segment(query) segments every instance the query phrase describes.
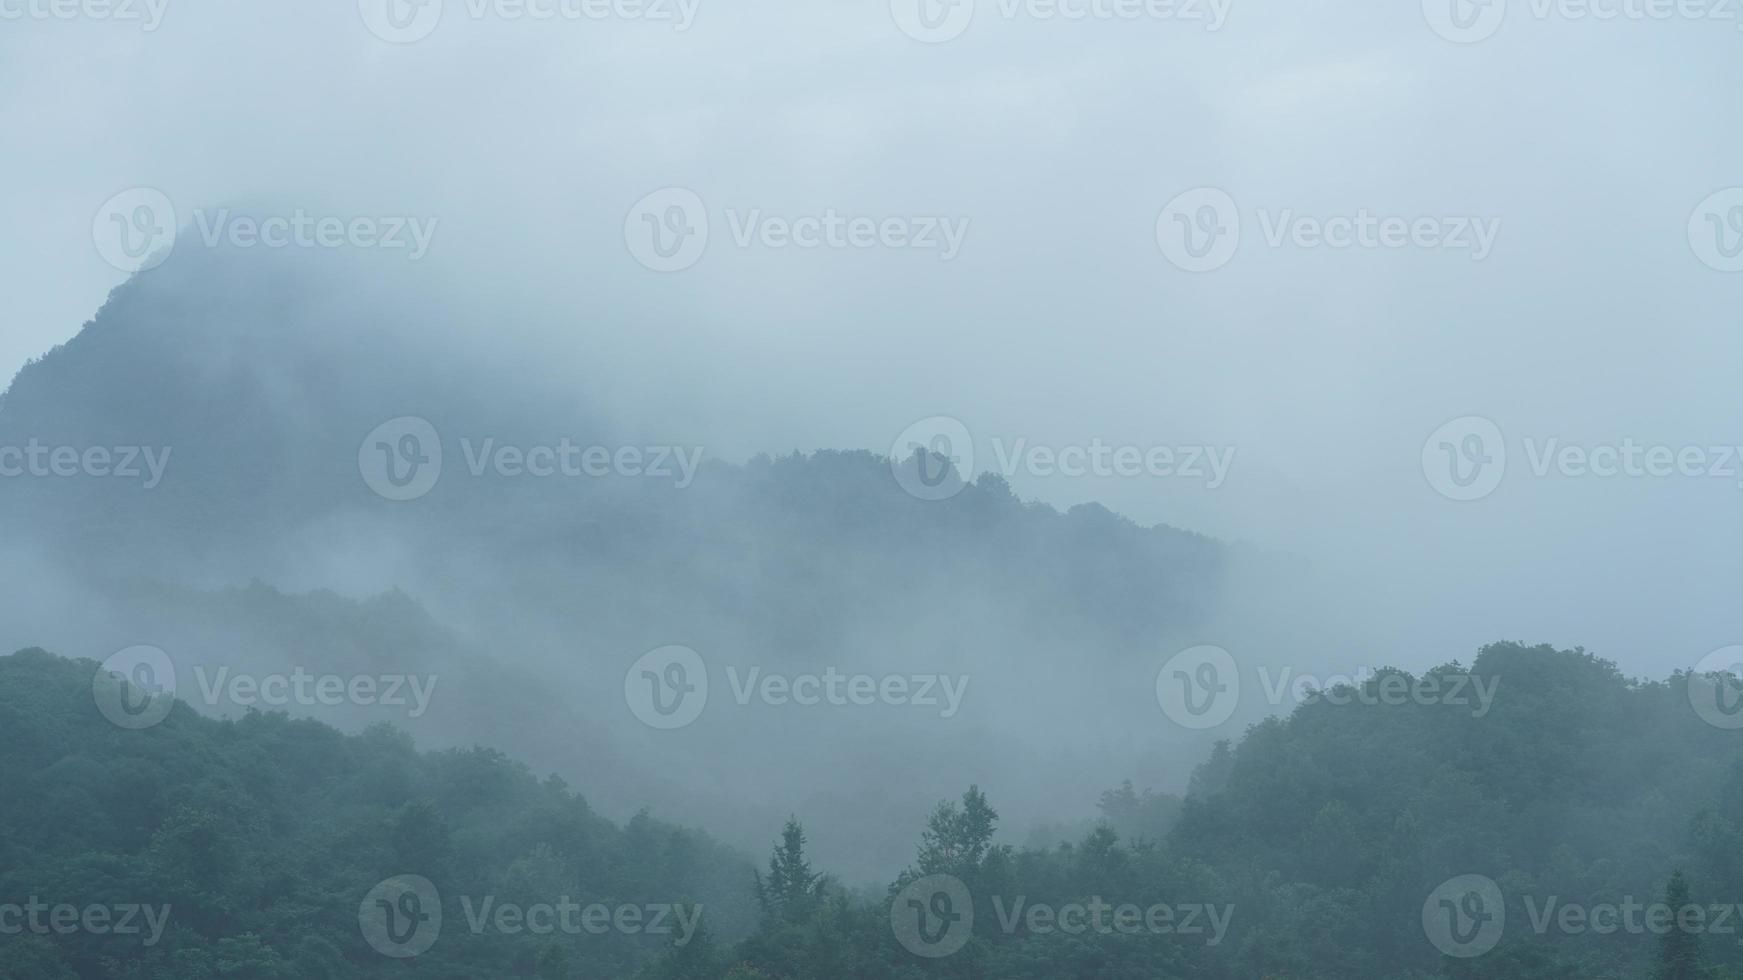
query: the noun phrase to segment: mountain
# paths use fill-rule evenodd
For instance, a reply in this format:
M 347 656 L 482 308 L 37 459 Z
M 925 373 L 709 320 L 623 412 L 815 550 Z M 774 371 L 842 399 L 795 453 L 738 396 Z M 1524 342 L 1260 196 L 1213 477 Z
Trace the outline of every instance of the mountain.
M 587 384 L 490 337 L 468 313 L 370 268 L 356 269 L 330 256 L 189 247 L 122 286 L 75 338 L 24 368 L 0 401 L 0 447 L 38 447 L 44 472 L 0 481 L 0 560 L 23 585 L 0 610 L 0 644 L 55 648 L 99 660 L 135 643 L 159 647 L 183 667 L 275 672 L 303 668 L 440 673 L 453 680 L 412 728 L 434 746 L 484 739 L 573 778 L 605 783 L 600 804 L 622 819 L 644 804 L 674 818 L 699 805 L 729 841 L 749 847 L 788 812 L 855 826 L 851 844 L 823 844 L 820 854 L 850 875 L 875 880 L 906 857 L 911 842 L 894 829 L 968 775 L 1004 794 L 1013 820 L 1077 821 L 1079 801 L 1128 776 L 1179 790 L 1211 737 L 1162 724 L 1151 690 L 1161 658 L 1208 635 L 1237 640 L 1253 618 L 1228 612 L 1230 576 L 1255 557 L 1186 530 L 1139 526 L 1092 503 L 1062 512 L 1018 499 L 1000 477 L 982 474 L 946 500 L 919 499 L 904 490 L 889 459 L 860 449 L 722 461 L 679 434 L 611 415 Z M 625 679 L 641 655 L 673 644 L 696 650 L 714 685 L 705 714 L 681 732 L 649 729 L 625 705 Z M 770 705 L 749 678 L 787 683 L 833 674 L 924 685 L 961 684 L 960 711 L 901 705 Z M 532 477 L 497 453 L 565 445 L 666 455 L 665 473 Z M 399 466 L 403 432 L 380 435 L 382 424 L 407 417 L 426 422 L 443 458 L 439 476 L 424 494 L 403 501 L 375 470 L 380 450 Z M 90 476 L 84 454 L 96 449 L 106 470 L 136 449 L 138 477 Z M 311 712 L 342 727 L 405 717 Z M 71 476 L 55 476 L 53 451 L 77 452 Z M 1081 719 L 1042 730 L 1036 716 Z M 404 629 L 369 628 L 384 615 Z M 916 769 L 911 758 L 949 760 Z

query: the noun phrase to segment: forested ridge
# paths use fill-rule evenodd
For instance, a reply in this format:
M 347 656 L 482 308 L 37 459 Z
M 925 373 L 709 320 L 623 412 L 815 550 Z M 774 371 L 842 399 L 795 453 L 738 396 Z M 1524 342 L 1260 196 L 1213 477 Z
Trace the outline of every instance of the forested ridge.
M 28 912 L 1 913 L 0 963 L 4 977 L 430 977 L 861 978 L 1666 978 L 1743 976 L 1734 907 L 1743 893 L 1743 763 L 1735 732 L 1708 725 L 1690 707 L 1687 674 L 1641 683 L 1587 652 L 1501 643 L 1436 671 L 1495 682 L 1492 711 L 1321 697 L 1253 727 L 1198 768 L 1184 800 L 1122 786 L 1102 796 L 1100 825 L 1073 843 L 1016 847 L 1000 831 L 996 801 L 974 788 L 914 821 L 915 861 L 883 888 L 844 883 L 811 863 L 806 847 L 829 826 L 770 827 L 775 852 L 762 868 L 706 837 L 707 813 L 672 815 L 703 830 L 681 829 L 643 814 L 620 827 L 592 812 L 582 793 L 486 747 L 419 753 L 408 736 L 381 725 L 355 736 L 272 712 L 214 721 L 178 703 L 163 724 L 132 731 L 108 723 L 92 701 L 98 665 L 28 649 L 0 661 L 0 905 L 146 906 L 164 910 L 159 934 L 32 929 Z M 1468 874 L 1491 878 L 1505 897 L 1505 926 L 1492 948 L 1468 957 L 1446 955 L 1425 935 L 1424 906 L 1442 884 Z M 387 955 L 368 933 L 369 898 L 408 874 L 428 880 L 440 896 L 440 935 L 414 956 Z M 917 891 L 941 880 L 961 884 L 974 920 L 947 955 L 921 955 L 900 925 Z M 1648 907 L 1701 908 L 1699 927 L 1655 929 Z M 556 908 L 555 928 L 534 931 L 540 906 Z M 945 900 L 930 911 L 966 912 Z
M 691 738 L 658 738 L 624 709 L 620 679 L 637 655 L 673 643 L 743 672 L 973 675 L 974 684 L 952 733 L 1014 819 L 1064 821 L 1118 779 L 1182 780 L 1188 754 L 1158 740 L 1150 758 L 1117 758 L 1088 744 L 1105 736 L 1084 731 L 1044 766 L 1048 790 L 1033 776 L 1041 751 L 1008 752 L 1012 743 L 1061 741 L 1025 722 L 1043 708 L 1091 719 L 1121 741 L 1152 717 L 1153 698 L 1110 704 L 1109 688 L 1141 695 L 1152 652 L 1186 634 L 1211 634 L 1227 645 L 1259 641 L 1226 622 L 1230 580 L 1249 581 L 1265 557 L 1168 523 L 1141 524 L 1096 502 L 1057 507 L 1021 495 L 997 472 L 979 471 L 949 500 L 915 500 L 894 477 L 888 437 L 801 452 L 760 437 L 747 453 L 713 443 L 709 426 L 668 426 L 609 408 L 602 380 L 585 371 L 538 371 L 515 347 L 430 348 L 431 333 L 454 334 L 467 319 L 432 297 L 383 291 L 312 256 L 193 248 L 119 287 L 80 333 L 26 366 L 0 397 L 0 446 L 150 447 L 168 466 L 149 491 L 142 480 L 0 479 L 0 565 L 20 581 L 0 622 L 0 651 L 32 646 L 99 658 L 138 642 L 161 648 L 183 665 L 277 674 L 296 669 L 440 674 L 434 708 L 417 719 L 320 705 L 319 718 L 350 732 L 375 719 L 405 726 L 425 749 L 483 743 L 584 789 L 595 810 L 621 820 L 642 805 L 665 814 L 698 807 L 718 839 L 751 851 L 795 808 L 836 830 L 816 845 L 835 870 L 857 880 L 883 873 L 912 850 L 903 816 L 962 789 L 963 775 L 914 770 L 904 759 L 932 742 L 928 715 L 915 710 L 832 712 L 801 721 L 774 710 L 733 710 L 720 695 Z M 662 447 L 701 455 L 689 476 L 508 476 L 468 464 L 480 446 L 547 447 L 563 440 L 596 448 Z M 446 461 L 427 496 L 385 500 L 362 477 L 359 448 L 388 419 L 426 418 Z M 797 722 L 818 751 L 771 766 Z M 1089 669 L 1059 669 L 1068 644 Z

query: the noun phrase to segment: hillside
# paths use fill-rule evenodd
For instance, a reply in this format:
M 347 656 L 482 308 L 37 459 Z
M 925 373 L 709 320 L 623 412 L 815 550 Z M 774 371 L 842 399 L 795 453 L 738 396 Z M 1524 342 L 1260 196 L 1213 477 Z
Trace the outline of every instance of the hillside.
M 1687 674 L 1659 682 L 1633 682 L 1590 653 L 1502 643 L 1485 648 L 1468 669 L 1449 663 L 1434 674 L 1494 683 L 1493 709 L 1480 716 L 1452 704 L 1314 701 L 1253 729 L 1200 768 L 1185 801 L 1133 800 L 1129 788 L 1103 797 L 1105 824 L 1069 845 L 1021 849 L 1003 841 L 996 801 L 974 788 L 907 832 L 913 864 L 885 890 L 845 887 L 809 858 L 809 843 L 841 832 L 828 824 L 791 825 L 763 876 L 704 837 L 639 817 L 621 829 L 596 816 L 575 793 L 486 748 L 420 754 L 386 727 L 355 736 L 270 714 L 217 723 L 177 707 L 161 726 L 132 732 L 107 723 L 92 704 L 93 665 L 31 650 L 0 659 L 0 735 L 12 749 L 0 759 L 0 903 L 61 895 L 171 906 L 170 924 L 143 954 L 117 935 L 15 941 L 0 977 L 384 976 L 402 964 L 373 950 L 357 904 L 382 880 L 414 873 L 431 881 L 444 926 L 414 966 L 432 976 L 720 978 L 1051 978 L 1369 980 L 1423 978 L 1645 980 L 1669 956 L 1699 963 L 1712 980 L 1743 976 L 1734 916 L 1743 886 L 1743 750 L 1690 709 Z M 700 903 L 705 940 L 681 944 L 631 932 L 499 934 L 476 914 L 483 895 L 537 905 L 541 896 L 617 904 Z M 1505 925 L 1480 947 L 1435 945 L 1423 911 L 1448 883 L 1479 875 L 1498 887 Z M 974 915 L 937 933 L 951 947 L 938 956 L 899 928 L 910 897 L 948 878 Z M 1652 905 L 1698 910 L 1699 928 L 1650 928 Z M 1071 911 L 1100 907 L 1106 928 L 1061 929 Z M 1146 913 L 1113 929 L 1122 906 Z M 1138 809 L 1157 817 L 1145 828 L 1131 823 Z
M 709 933 L 730 937 L 750 927 L 750 865 L 703 835 L 639 816 L 620 827 L 602 818 L 558 778 L 543 778 L 488 747 L 419 754 L 407 736 L 382 726 L 350 737 L 322 724 L 259 713 L 219 723 L 178 705 L 163 723 L 137 731 L 108 724 L 92 699 L 96 664 L 28 650 L 0 660 L 0 786 L 0 901 L 168 906 L 167 925 L 152 935 L 8 935 L 0 975 L 21 980 L 122 976 L 184 980 L 217 976 L 339 978 L 399 975 L 401 963 L 372 949 L 359 926 L 359 906 L 379 881 L 414 874 L 440 883 L 445 893 L 528 903 L 569 897 L 581 905 L 701 904 Z M 456 904 L 441 943 L 421 955 L 419 969 L 430 976 L 504 976 L 522 974 L 535 963 L 557 962 L 586 975 L 626 976 L 673 937 L 652 935 L 472 934 Z
M 1161 652 L 1210 632 L 1233 644 L 1250 619 L 1227 613 L 1229 580 L 1252 556 L 1186 530 L 1140 526 L 1093 503 L 1064 511 L 1019 499 L 1000 476 L 985 473 L 945 501 L 910 497 L 876 451 L 828 450 L 727 462 L 673 434 L 606 416 L 587 395 L 588 380 L 520 360 L 464 314 L 328 257 L 192 248 L 123 285 L 75 338 L 24 368 L 0 401 L 0 446 L 142 448 L 139 477 L 0 479 L 0 563 L 27 585 L 0 599 L 0 645 L 46 647 L 100 660 L 133 643 L 158 646 L 179 662 L 272 672 L 319 665 L 447 673 L 454 681 L 415 728 L 438 745 L 483 738 L 574 779 L 596 780 L 614 817 L 633 805 L 707 808 L 731 842 L 748 847 L 790 811 L 825 820 L 860 820 L 851 853 L 830 853 L 852 877 L 877 879 L 903 858 L 909 843 L 890 828 L 953 789 L 961 771 L 1005 792 L 1013 815 L 1025 822 L 1080 819 L 1076 802 L 1129 775 L 1178 789 L 1209 738 L 1181 731 L 1160 748 L 1133 737 L 1154 725 L 1153 699 L 1141 695 Z M 687 732 L 652 733 L 625 709 L 622 678 L 639 655 L 671 643 L 691 648 L 720 671 L 967 677 L 962 712 L 946 720 L 909 710 L 811 713 L 716 706 Z M 541 478 L 468 465 L 480 445 L 549 447 L 562 441 L 611 447 L 667 447 L 701 454 L 688 478 L 619 473 Z M 376 426 L 406 415 L 429 421 L 445 457 L 438 481 L 415 500 L 386 500 L 366 479 L 359 451 Z M 958 765 L 887 780 L 907 756 L 943 742 Z M 1071 713 L 1092 720 L 1057 738 L 1024 724 L 1036 712 Z M 803 724 L 815 755 L 766 766 Z M 349 731 L 374 718 L 322 715 Z M 1030 779 L 1037 764 L 1069 794 Z

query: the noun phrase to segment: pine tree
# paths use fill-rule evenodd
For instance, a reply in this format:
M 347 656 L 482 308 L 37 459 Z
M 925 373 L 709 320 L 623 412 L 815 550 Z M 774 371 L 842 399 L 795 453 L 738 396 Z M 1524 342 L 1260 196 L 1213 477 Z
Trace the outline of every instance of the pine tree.
M 1228 740 L 1220 740 L 1215 743 L 1211 757 L 1195 769 L 1190 777 L 1188 791 L 1188 798 L 1202 798 L 1220 791 L 1225 787 L 1233 767 L 1233 754 Z
M 772 852 L 767 878 L 758 873 L 756 880 L 756 896 L 764 915 L 776 920 L 791 923 L 804 922 L 816 910 L 825 890 L 824 875 L 812 871 L 804 850 L 807 841 L 801 824 L 791 815 L 783 828 L 781 843 Z
M 1678 870 L 1673 873 L 1665 888 L 1665 902 L 1672 911 L 1672 928 L 1661 937 L 1659 958 L 1654 980 L 1696 980 L 1700 975 L 1700 961 L 1699 934 L 1683 928 L 1680 923 L 1682 910 L 1691 905 L 1690 890 L 1682 872 Z

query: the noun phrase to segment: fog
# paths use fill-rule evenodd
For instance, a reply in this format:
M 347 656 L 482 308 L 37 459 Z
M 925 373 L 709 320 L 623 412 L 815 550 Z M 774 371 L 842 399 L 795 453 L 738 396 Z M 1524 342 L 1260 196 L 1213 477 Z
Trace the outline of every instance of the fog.
M 447 728 L 439 702 L 415 733 L 434 744 L 507 742 L 536 768 L 561 769 L 615 817 L 643 803 L 748 847 L 803 808 L 896 828 L 869 844 L 813 832 L 824 861 L 871 880 L 901 857 L 930 800 L 977 780 L 1000 788 L 1012 830 L 1093 818 L 1095 793 L 1125 779 L 1177 792 L 1213 737 L 1235 737 L 1257 705 L 1212 734 L 1171 729 L 1154 704 L 1156 670 L 1195 643 L 1320 677 L 1390 664 L 1417 672 L 1503 639 L 1587 647 L 1632 674 L 1661 677 L 1743 637 L 1735 600 L 1743 569 L 1743 408 L 1737 398 L 1739 273 L 1726 271 L 1743 201 L 1710 196 L 1742 182 L 1735 20 L 1580 19 L 1515 2 L 1495 35 L 1466 45 L 1436 35 L 1416 3 L 1373 9 L 1233 0 L 1220 27 L 1175 19 L 1007 19 L 987 0 L 960 38 L 922 44 L 882 2 L 697 4 L 687 28 L 645 19 L 473 17 L 455 0 L 427 38 L 395 45 L 373 34 L 357 7 L 167 1 L 157 27 L 88 17 L 11 19 L 0 34 L 1 283 L 9 302 L 0 367 L 8 375 L 75 335 L 129 275 L 103 259 L 102 211 L 117 192 L 153 187 L 173 203 L 181 235 L 168 262 L 134 280 L 142 308 L 202 324 L 175 380 L 132 375 L 115 402 L 166 400 L 184 382 L 274 361 L 211 330 L 282 309 L 274 352 L 309 370 L 250 396 L 357 496 L 355 447 L 376 421 L 435 412 L 441 390 L 460 436 L 699 447 L 711 465 L 835 449 L 902 455 L 917 419 L 957 419 L 972 437 L 974 471 L 1002 470 L 1016 496 L 1064 509 L 1093 501 L 1134 522 L 1197 532 L 1235 548 L 1177 581 L 1198 615 L 1136 637 L 1143 620 L 1095 622 L 1090 600 L 1051 636 L 1034 632 L 1046 609 L 1004 608 L 1014 592 L 936 570 L 900 587 L 880 543 L 795 560 L 868 590 L 843 603 L 864 618 L 772 641 L 730 596 L 687 593 L 694 580 L 740 582 L 756 568 L 635 563 L 647 593 L 562 564 L 530 594 L 538 565 L 499 532 L 550 501 L 485 481 L 436 513 L 495 516 L 435 543 L 426 520 L 369 500 L 267 520 L 237 541 L 111 572 L 192 590 L 332 591 L 356 600 L 402 589 L 460 649 L 484 650 L 506 690 L 533 690 L 574 659 L 572 716 L 469 715 Z M 810 736 L 776 713 L 748 715 L 680 745 L 623 714 L 622 672 L 641 653 L 670 642 L 739 665 L 823 639 L 832 662 L 872 673 L 928 669 L 973 679 L 943 760 L 913 764 L 943 720 L 845 714 Z M 56 579 L 41 554 L 8 555 L 6 643 L 101 659 L 129 642 L 216 650 L 263 642 L 258 625 L 221 628 L 168 602 L 91 597 L 89 568 Z M 270 248 L 204 240 L 214 221 L 291 214 L 403 220 L 427 233 L 427 250 Z M 694 191 L 710 225 L 705 252 L 687 268 L 656 272 L 634 246 L 642 201 L 665 187 Z M 1239 249 L 1219 268 L 1190 272 L 1165 245 L 1177 196 L 1204 186 L 1225 191 L 1240 220 Z M 1201 450 L 1207 473 L 1062 475 L 1045 463 L 1003 466 L 1016 446 Z M 940 247 L 789 247 L 746 223 L 830 216 L 897 222 Z M 1468 416 L 1490 420 L 1506 445 L 1505 477 L 1476 500 L 1449 499 L 1431 461 L 1465 452 Z M 1698 474 L 1601 476 L 1555 460 L 1565 446 L 1699 451 Z M 1330 248 L 1294 223 L 1434 221 L 1442 244 Z M 681 504 L 691 530 L 771 506 L 750 475 Z M 610 746 L 613 767 L 552 747 L 558 718 Z M 841 755 L 772 766 L 770 748 L 812 739 Z M 1062 592 L 1082 585 L 1063 568 L 1046 578 Z

